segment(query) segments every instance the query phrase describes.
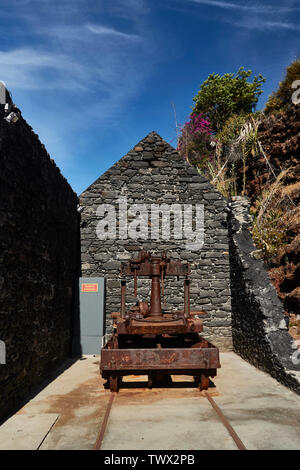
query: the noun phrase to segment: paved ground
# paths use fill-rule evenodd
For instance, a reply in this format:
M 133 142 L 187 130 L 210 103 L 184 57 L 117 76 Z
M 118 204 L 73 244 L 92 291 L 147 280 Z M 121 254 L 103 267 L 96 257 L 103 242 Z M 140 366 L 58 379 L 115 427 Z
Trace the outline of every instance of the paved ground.
M 151 390 L 146 389 L 141 377 L 127 377 L 124 386 L 114 400 L 101 449 L 117 450 L 126 449 L 187 449 L 191 450 L 206 449 L 237 449 L 237 446 L 204 393 L 198 391 L 188 377 L 174 377 L 173 388 L 155 388 Z M 0 449 L 92 449 L 97 439 L 111 393 L 103 388 L 103 382 L 99 375 L 99 357 L 84 357 L 76 362 L 67 369 L 0 427 Z M 208 393 L 221 410 L 247 449 L 300 449 L 300 397 L 278 383 L 268 375 L 256 369 L 233 353 L 222 353 L 221 358 L 222 367 L 214 381 L 215 387 L 210 388 Z

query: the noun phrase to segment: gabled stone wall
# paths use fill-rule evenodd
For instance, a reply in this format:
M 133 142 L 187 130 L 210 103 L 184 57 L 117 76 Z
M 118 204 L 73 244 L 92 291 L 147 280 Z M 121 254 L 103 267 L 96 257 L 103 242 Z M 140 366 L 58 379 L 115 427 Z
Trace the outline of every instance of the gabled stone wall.
M 191 308 L 206 310 L 204 336 L 223 349 L 231 349 L 231 304 L 228 239 L 226 202 L 220 193 L 192 167 L 182 160 L 178 153 L 157 134 L 152 132 L 80 195 L 81 229 L 81 271 L 83 276 L 105 276 L 107 288 L 106 294 L 107 334 L 112 331 L 111 312 L 120 310 L 120 287 L 119 276 L 120 262 L 138 253 L 140 249 L 155 252 L 167 251 L 168 255 L 191 263 Z M 96 233 L 97 225 L 103 216 L 97 215 L 97 208 L 103 204 L 113 205 L 118 209 L 117 199 L 121 196 L 126 197 L 128 206 L 135 204 L 145 204 L 149 212 L 152 204 L 193 204 L 204 205 L 204 244 L 202 248 L 192 252 L 186 245 L 186 240 L 173 239 L 167 240 L 154 240 L 148 238 L 151 232 L 151 219 L 147 239 L 112 239 L 100 240 Z M 183 308 L 183 297 L 182 280 L 168 279 L 165 283 L 165 294 L 168 302 L 166 308 Z M 140 280 L 138 284 L 139 299 L 148 299 L 150 290 L 149 280 Z M 133 295 L 133 282 L 129 282 L 127 299 L 130 304 L 136 301 Z

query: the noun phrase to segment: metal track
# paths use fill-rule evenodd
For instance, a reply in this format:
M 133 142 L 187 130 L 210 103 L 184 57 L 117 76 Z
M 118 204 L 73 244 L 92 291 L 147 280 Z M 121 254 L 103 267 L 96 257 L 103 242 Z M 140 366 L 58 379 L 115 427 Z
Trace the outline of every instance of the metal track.
M 98 437 L 95 444 L 93 448 L 93 450 L 100 450 L 101 448 L 106 429 L 110 413 L 112 406 L 116 393 L 112 392 L 111 393 L 110 398 L 107 406 L 102 424 L 100 430 Z
M 239 450 L 247 450 L 243 443 L 234 430 L 227 419 L 224 415 L 221 410 L 211 396 L 206 392 L 204 392 L 205 395 L 208 400 L 217 414 L 223 424 L 229 433 Z
M 205 390 L 204 395 L 207 399 L 216 413 L 218 417 L 226 429 L 236 445 L 239 450 L 247 450 L 245 446 L 221 410 L 211 396 Z M 92 450 L 100 450 L 101 448 L 107 426 L 111 409 L 112 409 L 113 401 L 117 393 L 112 392 L 109 399 L 105 413 L 104 417 L 99 433 L 97 440 Z

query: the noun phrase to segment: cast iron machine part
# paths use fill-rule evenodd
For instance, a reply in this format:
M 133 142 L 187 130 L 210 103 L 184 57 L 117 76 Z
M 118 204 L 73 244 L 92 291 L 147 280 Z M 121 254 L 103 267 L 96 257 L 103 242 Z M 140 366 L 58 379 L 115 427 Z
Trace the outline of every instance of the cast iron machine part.
M 101 350 L 100 370 L 103 378 L 107 379 L 111 391 L 118 391 L 122 376 L 129 375 L 148 375 L 148 387 L 157 384 L 166 384 L 171 382 L 171 375 L 192 375 L 200 390 L 207 389 L 209 384 L 209 377 L 216 377 L 216 369 L 220 367 L 219 352 L 215 346 L 199 336 L 203 329 L 203 322 L 197 317 L 207 312 L 190 310 L 190 265 L 179 260 L 171 260 L 164 251 L 158 256 L 142 250 L 139 256 L 121 264 L 121 301 L 120 312 L 113 312 L 112 316 L 115 321 L 115 331 L 110 339 Z M 161 301 L 161 294 L 164 300 L 164 286 L 165 278 L 174 276 L 178 278 L 184 277 L 184 289 L 183 310 L 168 311 L 162 308 Z M 126 279 L 129 277 L 134 279 L 134 294 L 137 298 L 137 281 L 139 277 L 151 278 L 151 287 L 150 304 L 145 301 L 140 301 L 126 310 Z

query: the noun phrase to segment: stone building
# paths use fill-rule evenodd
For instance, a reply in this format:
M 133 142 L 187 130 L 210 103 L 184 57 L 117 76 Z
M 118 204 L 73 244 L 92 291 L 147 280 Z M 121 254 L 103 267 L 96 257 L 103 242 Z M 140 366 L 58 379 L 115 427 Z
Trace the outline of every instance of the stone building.
M 119 272 L 121 261 L 127 260 L 141 249 L 154 252 L 166 251 L 170 257 L 178 258 L 191 264 L 191 308 L 206 310 L 204 336 L 225 351 L 232 348 L 231 320 L 231 300 L 227 216 L 227 204 L 222 195 L 203 177 L 180 157 L 178 153 L 155 132 L 151 132 L 123 157 L 82 193 L 80 197 L 81 231 L 81 276 L 106 276 L 106 321 L 107 333 L 111 333 L 112 327 L 111 312 L 119 309 L 120 301 L 120 291 Z M 168 280 L 165 286 L 166 308 L 183 308 L 182 280 Z M 165 210 L 170 217 L 171 225 L 170 237 L 163 231 L 157 231 L 153 214 L 157 214 L 163 228 L 167 221 L 160 210 Z M 150 287 L 149 280 L 138 280 L 138 296 L 140 300 L 148 298 Z M 133 296 L 133 282 L 128 284 L 127 301 L 132 303 L 136 300 Z M 109 220 L 108 215 L 116 216 L 116 226 L 113 220 L 106 227 L 107 234 L 103 235 L 104 222 Z M 190 243 L 192 235 L 197 237 L 194 243 Z M 183 230 L 181 234 L 181 215 L 183 223 Z
M 0 253 L 0 419 L 21 405 L 35 387 L 48 377 L 52 371 L 74 352 L 78 339 L 78 278 L 80 274 L 87 277 L 106 277 L 106 312 L 107 334 L 112 331 L 111 311 L 119 310 L 120 299 L 119 270 L 121 261 L 128 259 L 142 249 L 154 252 L 167 251 L 172 258 L 178 258 L 191 264 L 191 308 L 206 310 L 204 336 L 223 350 L 233 349 L 244 358 L 300 394 L 300 351 L 289 334 L 284 310 L 261 259 L 255 257 L 256 250 L 249 229 L 249 204 L 244 198 L 236 197 L 227 203 L 211 184 L 181 158 L 176 151 L 153 131 L 91 185 L 80 197 L 81 250 L 79 250 L 78 198 L 17 108 L 11 104 L 11 111 L 0 105 Z M 179 309 L 183 307 L 182 280 L 170 278 L 165 281 L 166 309 Z M 138 288 L 139 299 L 149 299 L 150 283 L 147 279 L 139 281 Z M 131 304 L 137 300 L 133 295 L 133 283 L 129 281 L 127 301 Z M 6 359 L 3 363 L 3 344 Z

